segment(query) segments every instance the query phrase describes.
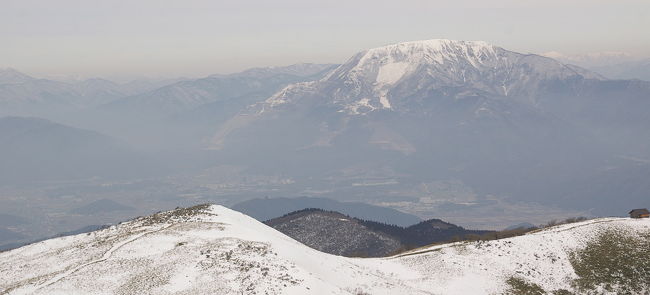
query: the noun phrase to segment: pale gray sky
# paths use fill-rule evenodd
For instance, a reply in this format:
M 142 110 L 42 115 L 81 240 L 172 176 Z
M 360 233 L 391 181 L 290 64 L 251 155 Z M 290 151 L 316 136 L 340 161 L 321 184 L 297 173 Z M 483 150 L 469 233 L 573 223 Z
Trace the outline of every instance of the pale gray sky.
M 438 38 L 469 40 L 484 40 L 515 51 L 541 53 L 553 50 L 569 54 L 605 51 L 624 51 L 643 57 L 650 57 L 650 0 L 462 0 L 446 1 L 420 0 L 346 0 L 241 0 L 237 1 L 203 0 L 0 0 L 0 67 L 13 67 L 25 72 L 39 74 L 97 76 L 201 76 L 214 73 L 227 73 L 254 66 L 282 65 L 300 62 L 340 63 L 356 52 L 364 49 L 402 41 Z

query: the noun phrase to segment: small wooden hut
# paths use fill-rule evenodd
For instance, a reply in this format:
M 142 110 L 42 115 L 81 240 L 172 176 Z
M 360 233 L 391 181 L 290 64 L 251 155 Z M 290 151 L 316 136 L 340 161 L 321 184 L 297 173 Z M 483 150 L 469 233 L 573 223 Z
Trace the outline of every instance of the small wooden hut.
M 648 209 L 644 208 L 640 209 L 635 209 L 630 211 L 629 214 L 631 218 L 650 218 L 650 212 Z

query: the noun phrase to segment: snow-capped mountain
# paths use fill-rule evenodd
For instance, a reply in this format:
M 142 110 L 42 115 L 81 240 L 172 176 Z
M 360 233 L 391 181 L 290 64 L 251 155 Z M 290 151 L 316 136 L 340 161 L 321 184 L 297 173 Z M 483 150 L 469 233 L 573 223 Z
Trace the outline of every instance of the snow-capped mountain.
M 330 255 L 311 249 L 251 218 L 220 206 L 211 205 L 180 209 L 140 218 L 91 233 L 53 239 L 26 246 L 0 254 L 0 293 L 5 294 L 298 294 L 499 294 L 508 293 L 519 294 L 523 291 L 583 293 L 598 290 L 605 290 L 638 293 L 649 288 L 647 281 L 648 270 L 643 263 L 644 249 L 635 247 L 645 243 L 650 232 L 650 221 L 621 218 L 607 218 L 559 226 L 518 237 L 500 240 L 430 246 L 388 258 L 349 258 Z M 592 264 L 593 252 L 614 245 L 609 255 L 628 255 L 630 264 Z M 619 238 L 618 243 L 610 243 L 608 237 Z M 627 274 L 631 268 L 639 275 Z M 603 274 L 607 275 L 605 280 L 597 280 Z
M 292 94 L 296 91 L 314 91 L 325 97 L 348 113 L 357 114 L 379 109 L 403 110 L 410 105 L 409 97 L 420 95 L 424 92 L 444 88 L 458 92 L 457 96 L 471 96 L 476 92 L 487 95 L 517 99 L 531 98 L 537 92 L 544 82 L 571 79 L 603 79 L 599 75 L 575 66 L 565 65 L 555 60 L 537 55 L 516 53 L 481 41 L 461 41 L 437 39 L 431 40 L 401 43 L 368 50 L 357 54 L 322 80 L 317 82 L 291 86 L 266 101 L 272 106 L 288 102 L 292 99 L 299 99 L 301 94 Z
M 292 84 L 262 102 L 254 104 L 219 126 L 208 146 L 257 169 L 281 169 L 289 175 L 341 175 L 343 170 L 368 167 L 393 171 L 405 180 L 451 178 L 461 180 L 480 195 L 505 195 L 517 200 L 532 200 L 554 206 L 579 203 L 590 204 L 588 209 L 601 206 L 586 201 L 596 197 L 573 185 L 575 178 L 597 173 L 609 166 L 628 165 L 619 161 L 616 156 L 633 154 L 641 158 L 650 158 L 650 120 L 645 111 L 650 107 L 650 83 L 641 81 L 605 80 L 598 74 L 539 55 L 517 53 L 479 41 L 428 40 L 395 44 L 360 52 L 320 80 Z M 621 203 L 620 211 L 635 203 L 630 199 L 628 204 Z M 600 212 L 613 209 L 603 204 Z

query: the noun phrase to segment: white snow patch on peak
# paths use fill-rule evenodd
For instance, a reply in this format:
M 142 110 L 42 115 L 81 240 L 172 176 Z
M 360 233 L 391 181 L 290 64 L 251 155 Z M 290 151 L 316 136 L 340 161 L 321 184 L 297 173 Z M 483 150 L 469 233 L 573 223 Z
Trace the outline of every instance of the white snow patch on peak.
M 354 63 L 350 70 L 348 78 L 354 80 L 375 83 L 376 91 L 394 85 L 399 81 L 403 79 L 423 65 L 431 65 L 435 66 L 449 63 L 462 65 L 467 63 L 476 68 L 480 67 L 487 62 L 497 59 L 497 47 L 483 41 L 459 41 L 442 39 L 406 42 L 370 49 L 359 54 L 361 58 L 350 60 Z
M 388 63 L 381 66 L 378 73 L 377 78 L 377 83 L 388 84 L 393 84 L 405 75 L 408 67 L 410 63 L 404 62 L 397 62 L 393 63 Z
M 380 102 L 383 108 L 386 109 L 392 109 L 392 107 L 389 100 L 386 95 L 384 95 L 380 97 Z
M 363 87 L 370 87 L 371 95 L 365 94 L 369 101 L 363 97 L 348 101 L 348 105 L 343 108 L 352 114 L 366 113 L 361 111 L 361 109 L 371 110 L 382 109 L 392 110 L 389 92 L 401 81 L 405 81 L 422 66 L 429 66 L 436 67 L 443 64 L 450 64 L 457 68 L 468 66 L 481 69 L 487 62 L 497 60 L 497 47 L 482 41 L 459 41 L 444 39 L 405 42 L 371 49 L 359 54 L 346 65 L 340 67 L 339 69 L 349 68 L 349 72 L 337 77 L 347 79 L 350 85 L 354 85 L 356 93 L 363 93 Z
M 435 62 L 441 64 L 450 59 L 455 60 L 462 58 L 468 58 L 472 63 L 481 61 L 478 57 L 482 54 L 487 54 L 492 56 L 496 55 L 496 47 L 484 41 L 462 41 L 443 39 L 433 39 L 429 40 L 405 42 L 371 49 L 366 52 L 359 62 L 359 66 L 374 61 L 383 57 L 391 57 L 418 64 L 423 63 L 431 63 Z
M 317 81 L 310 81 L 308 82 L 302 82 L 291 84 L 287 86 L 275 94 L 265 100 L 265 104 L 269 105 L 270 107 L 274 107 L 279 105 L 286 104 L 291 102 L 290 98 L 292 98 L 296 92 L 302 92 L 309 91 L 313 90 L 312 87 Z
M 354 115 L 365 114 L 375 110 L 376 108 L 371 104 L 371 100 L 368 98 L 363 98 L 353 103 L 345 106 L 345 111 L 346 109 L 349 114 L 356 114 Z

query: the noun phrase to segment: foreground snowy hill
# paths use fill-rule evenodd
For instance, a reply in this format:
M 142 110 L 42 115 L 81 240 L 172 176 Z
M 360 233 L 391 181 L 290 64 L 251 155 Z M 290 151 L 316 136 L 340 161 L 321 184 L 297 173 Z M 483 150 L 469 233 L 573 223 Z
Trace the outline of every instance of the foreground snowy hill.
M 607 218 L 560 226 L 514 238 L 487 242 L 459 243 L 424 248 L 395 257 L 376 259 L 347 258 L 322 253 L 307 247 L 249 217 L 223 207 L 206 205 L 160 213 L 120 224 L 97 232 L 49 240 L 0 254 L 0 294 L 368 294 L 497 294 L 527 290 L 546 292 L 575 292 L 593 289 L 591 277 L 599 275 L 598 268 L 589 268 L 590 250 L 599 250 L 604 234 L 610 233 L 618 240 L 608 252 L 612 262 L 644 261 L 633 255 L 646 255 L 650 228 L 650 220 L 635 220 L 619 218 Z M 599 266 L 621 280 L 610 282 L 618 290 L 649 291 L 640 278 L 648 277 L 648 264 L 628 263 L 626 269 L 634 268 L 635 272 L 618 277 L 616 263 Z M 593 269 L 593 274 L 585 273 L 585 269 Z M 604 294 L 607 286 L 600 286 Z

